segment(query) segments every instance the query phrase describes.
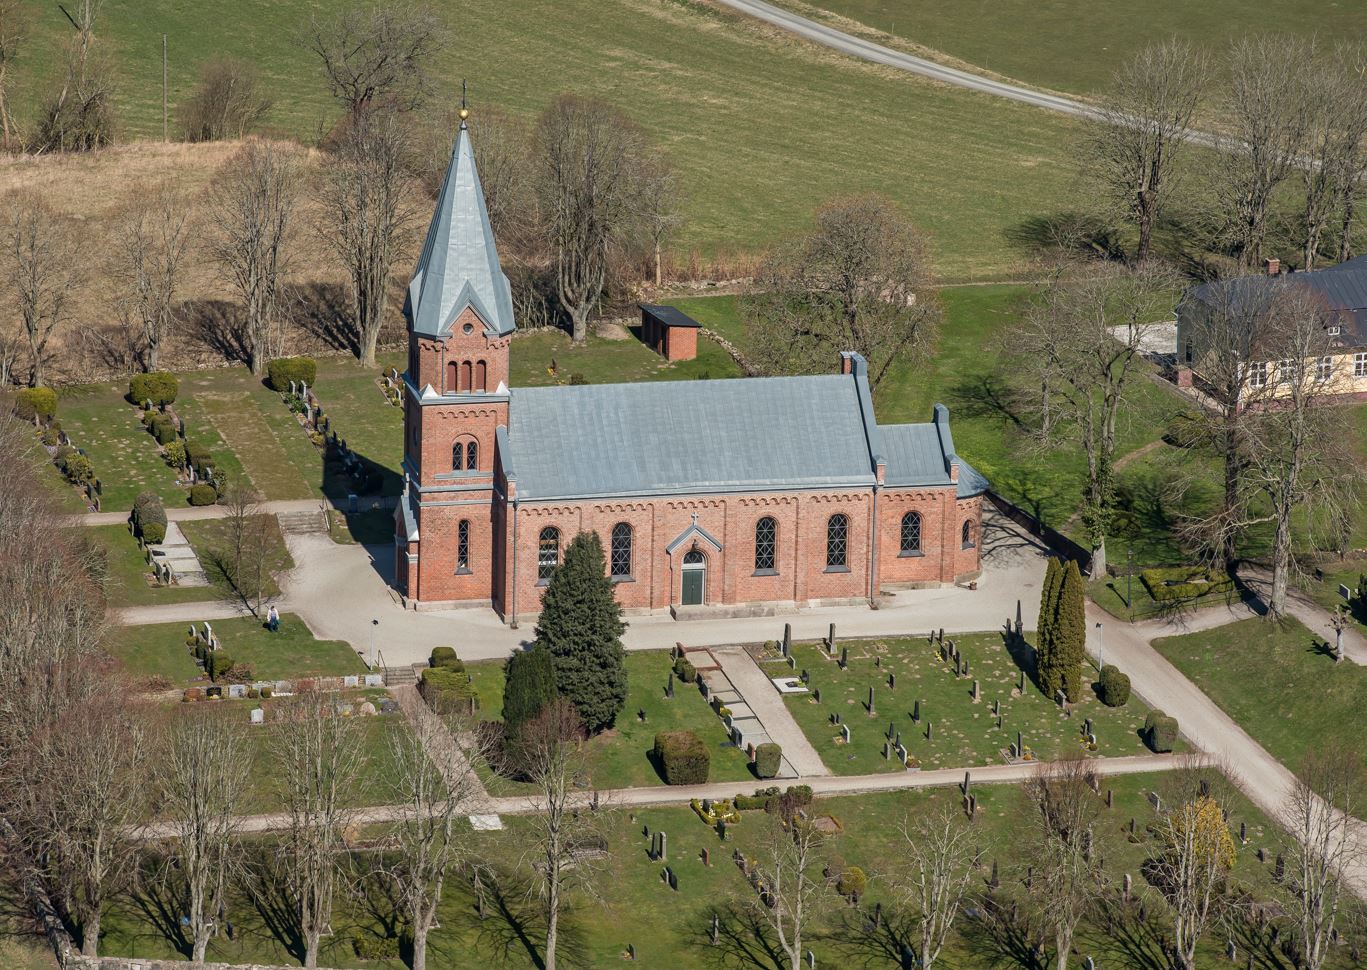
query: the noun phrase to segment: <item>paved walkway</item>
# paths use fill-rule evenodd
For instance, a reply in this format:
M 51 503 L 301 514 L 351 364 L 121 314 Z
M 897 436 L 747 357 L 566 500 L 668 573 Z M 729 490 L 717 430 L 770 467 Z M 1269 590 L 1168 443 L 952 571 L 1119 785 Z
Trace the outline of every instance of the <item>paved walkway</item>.
M 165 510 L 168 521 L 188 521 L 224 518 L 230 514 L 229 507 L 221 505 L 170 507 Z M 320 511 L 333 507 L 329 501 L 315 499 L 269 501 L 257 506 L 261 511 L 276 514 L 292 512 L 303 512 Z M 70 523 L 90 527 L 127 523 L 130 514 L 128 510 L 80 514 L 71 517 Z M 392 507 L 393 499 L 385 500 L 387 507 Z M 366 500 L 367 506 L 371 500 Z
M 734 647 L 711 650 L 725 674 L 771 740 L 781 746 L 784 759 L 804 782 L 811 778 L 830 774 L 816 750 L 789 711 L 783 698 L 766 673 L 744 648 Z M 781 671 L 790 673 L 785 665 Z
M 401 710 L 420 738 L 434 766 L 441 774 L 449 792 L 455 792 L 462 801 L 467 802 L 468 814 L 486 814 L 490 812 L 490 796 L 455 737 L 441 718 L 437 716 L 422 698 L 415 686 L 407 685 L 390 688 L 390 694 L 395 697 Z
M 1214 757 L 1249 799 L 1275 821 L 1281 814 L 1294 782 L 1293 775 L 1151 645 L 1152 639 L 1215 628 L 1251 615 L 1246 606 L 1211 608 L 1179 620 L 1153 620 L 1132 624 L 1118 623 L 1089 601 L 1089 652 L 1095 659 L 1099 645 L 1095 623 L 1104 622 L 1104 661 L 1120 667 L 1130 678 L 1134 691 L 1151 706 L 1159 708 L 1178 719 L 1182 735 L 1198 748 Z M 1360 850 L 1347 875 L 1357 894 L 1367 900 L 1367 824 L 1354 821 L 1355 837 Z
M 1291 588 L 1287 596 L 1287 612 L 1332 647 L 1336 640 L 1331 612 L 1314 600 L 1303 590 Z M 1367 665 L 1367 636 L 1363 635 L 1359 626 L 1350 619 L 1343 632 L 1344 658 L 1360 665 Z M 1271 572 L 1263 568 L 1246 568 L 1239 570 L 1239 579 L 1265 603 L 1270 596 L 1271 582 Z
M 851 776 L 825 776 L 802 780 L 819 796 L 834 796 L 864 793 L 951 787 L 963 783 L 965 768 L 954 768 Z M 723 799 L 752 790 L 755 783 L 727 782 L 693 786 L 661 786 L 599 791 L 600 806 L 607 808 L 625 808 L 688 804 L 693 799 Z M 1094 763 L 1100 776 L 1116 776 L 1170 770 L 1179 763 L 1171 755 L 1144 755 L 1127 757 L 1095 759 Z M 974 784 L 1016 784 L 1041 771 L 1042 762 L 1025 764 L 993 765 L 969 769 Z M 389 823 L 406 817 L 410 810 L 405 804 L 360 808 L 352 818 L 362 825 Z M 239 817 L 238 822 L 240 832 L 251 833 L 277 830 L 289 827 L 290 817 L 283 813 Z M 515 796 L 489 799 L 489 808 L 500 814 L 530 814 L 541 810 L 534 796 Z M 172 834 L 167 823 L 156 823 L 136 829 L 136 836 L 146 839 L 164 838 Z

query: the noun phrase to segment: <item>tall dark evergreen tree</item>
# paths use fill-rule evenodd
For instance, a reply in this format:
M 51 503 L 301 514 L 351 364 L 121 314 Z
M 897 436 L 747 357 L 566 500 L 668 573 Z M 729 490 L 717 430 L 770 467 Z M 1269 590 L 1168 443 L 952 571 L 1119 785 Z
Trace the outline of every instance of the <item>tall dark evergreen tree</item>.
M 1087 684 L 1084 678 L 1085 644 L 1086 628 L 1084 583 L 1077 563 L 1070 560 L 1064 569 L 1059 593 L 1054 641 L 1054 666 L 1058 672 L 1061 687 L 1070 701 L 1077 702 L 1082 699 Z
M 1043 586 L 1036 640 L 1037 677 L 1042 690 L 1051 698 L 1061 685 L 1057 678 L 1055 668 L 1055 650 L 1057 607 L 1063 571 L 1059 560 L 1051 557 L 1048 562 Z
M 581 532 L 572 540 L 565 552 L 563 564 L 554 571 L 542 600 L 542 611 L 536 627 L 536 645 L 548 650 L 554 662 L 556 689 L 574 704 L 588 731 L 595 734 L 611 726 L 625 704 L 628 687 L 621 636 L 626 627 L 607 572 L 600 536 L 592 532 Z
M 532 649 L 514 653 L 505 664 L 505 685 L 503 697 L 503 719 L 507 738 L 515 738 L 523 724 L 535 717 L 557 696 L 554 663 L 549 650 L 537 643 Z

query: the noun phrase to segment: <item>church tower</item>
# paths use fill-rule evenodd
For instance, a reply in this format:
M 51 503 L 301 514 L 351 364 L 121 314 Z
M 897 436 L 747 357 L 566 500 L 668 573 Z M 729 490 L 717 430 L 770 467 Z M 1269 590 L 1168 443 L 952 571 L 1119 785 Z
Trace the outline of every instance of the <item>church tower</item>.
M 494 488 L 495 437 L 508 423 L 509 344 L 515 328 L 510 285 L 501 267 L 474 159 L 464 107 L 460 127 L 426 238 L 408 289 L 404 309 L 409 339 L 405 408 L 405 493 L 396 512 L 395 583 L 411 607 L 490 606 L 503 545 L 494 528 L 499 516 Z

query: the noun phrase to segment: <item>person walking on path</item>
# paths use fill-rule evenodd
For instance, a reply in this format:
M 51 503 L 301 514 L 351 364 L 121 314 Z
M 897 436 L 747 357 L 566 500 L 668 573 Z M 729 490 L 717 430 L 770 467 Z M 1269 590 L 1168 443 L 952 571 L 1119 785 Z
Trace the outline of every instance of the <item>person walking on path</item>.
M 273 633 L 278 632 L 280 621 L 278 610 L 273 603 L 268 612 L 267 621 L 266 625 L 268 630 Z

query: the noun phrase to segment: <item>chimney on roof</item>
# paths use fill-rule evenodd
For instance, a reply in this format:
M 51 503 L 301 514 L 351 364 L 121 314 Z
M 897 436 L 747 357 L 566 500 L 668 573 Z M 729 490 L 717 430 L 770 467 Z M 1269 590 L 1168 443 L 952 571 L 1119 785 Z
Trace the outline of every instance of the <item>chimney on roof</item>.
M 1265 259 L 1264 263 L 1267 275 L 1274 276 L 1279 275 L 1281 270 L 1280 260 L 1274 257 Z

